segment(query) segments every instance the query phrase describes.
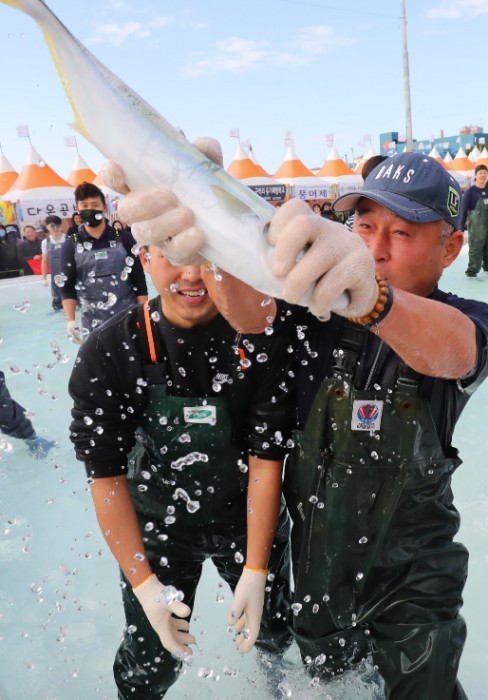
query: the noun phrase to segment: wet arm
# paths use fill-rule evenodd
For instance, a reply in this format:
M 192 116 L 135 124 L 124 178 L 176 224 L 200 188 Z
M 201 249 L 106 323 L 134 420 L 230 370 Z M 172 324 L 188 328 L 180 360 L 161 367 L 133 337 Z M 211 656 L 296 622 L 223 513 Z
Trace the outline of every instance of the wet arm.
M 62 302 L 63 309 L 65 313 L 66 317 L 66 321 L 70 321 L 75 320 L 76 310 L 76 300 L 69 298 L 67 299 L 63 299 Z
M 268 562 L 277 525 L 280 507 L 282 484 L 282 461 L 268 461 L 250 455 L 249 460 L 249 478 L 247 498 L 247 547 L 246 566 L 255 569 L 266 569 Z
M 42 254 L 41 269 L 43 279 L 46 279 L 47 275 L 48 267 L 48 255 L 45 253 Z
M 131 500 L 126 477 L 122 476 L 94 479 L 91 485 L 91 491 L 97 517 L 101 531 L 112 553 L 132 587 L 139 585 L 152 573 L 151 568 L 147 560 L 141 533 L 134 507 Z M 140 555 L 144 556 L 142 561 Z
M 476 334 L 476 327 L 472 320 L 460 311 L 446 304 L 414 295 L 394 288 L 394 301 L 391 310 L 382 322 L 372 328 L 372 332 L 378 331 L 381 338 L 411 367 L 418 372 L 428 376 L 451 379 L 458 379 L 468 374 L 474 367 L 477 355 Z

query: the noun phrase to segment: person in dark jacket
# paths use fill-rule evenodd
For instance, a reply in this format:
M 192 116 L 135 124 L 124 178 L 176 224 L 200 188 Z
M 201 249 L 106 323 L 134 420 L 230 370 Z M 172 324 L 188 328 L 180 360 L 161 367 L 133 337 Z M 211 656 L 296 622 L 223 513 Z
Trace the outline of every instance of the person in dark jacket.
M 461 215 L 461 229 L 465 230 L 466 225 L 468 230 L 468 242 L 469 248 L 468 265 L 465 273 L 467 277 L 475 278 L 482 268 L 488 273 L 488 168 L 482 164 L 475 167 L 474 184 L 466 190 L 462 198 Z
M 469 553 L 456 539 L 460 517 L 452 501 L 451 478 L 461 461 L 452 443 L 454 427 L 467 401 L 488 375 L 488 304 L 442 292 L 437 286 L 443 271 L 458 257 L 465 239 L 460 228 L 460 189 L 454 178 L 434 159 L 414 153 L 401 153 L 390 158 L 371 171 L 361 191 L 338 198 L 334 207 L 342 211 L 356 208 L 354 231 L 314 216 L 304 202 L 290 201 L 272 218 L 267 239 L 273 247 L 271 270 L 283 280 L 283 296 L 291 307 L 274 301 L 266 306 L 276 332 L 285 323 L 299 342 L 295 371 L 298 390 L 298 428 L 293 452 L 286 463 L 284 491 L 292 519 L 292 558 L 295 582 L 293 632 L 306 666 L 315 677 L 332 678 L 370 655 L 384 682 L 386 700 L 466 700 L 457 675 L 467 630 L 460 614 Z M 195 254 L 202 246 L 203 231 L 192 232 L 192 219 L 168 235 L 163 217 L 173 215 L 171 208 L 162 216 L 159 245 L 166 255 Z M 243 318 L 238 297 L 225 297 L 217 302 L 242 332 L 257 325 L 247 304 Z M 150 189 L 132 196 L 132 220 L 142 220 Z M 169 200 L 160 189 L 152 204 L 167 205 Z M 309 312 L 294 305 L 307 294 Z M 174 242 L 181 231 L 183 244 Z
M 80 344 L 94 328 L 130 306 L 147 300 L 147 288 L 145 278 L 139 258 L 135 252 L 136 242 L 131 233 L 127 231 L 116 231 L 107 223 L 105 195 L 98 187 L 90 183 L 82 183 L 75 189 L 75 202 L 84 226 L 65 241 L 61 248 L 62 304 L 66 315 L 68 336 L 76 343 Z M 76 310 L 77 300 L 81 306 L 81 323 L 76 322 Z
M 275 536 L 280 509 L 282 465 L 290 430 L 288 338 L 246 337 L 237 334 L 218 312 L 201 277 L 214 275 L 199 265 L 172 266 L 155 246 L 141 250 L 141 260 L 160 296 L 146 304 L 128 309 L 94 330 L 81 347 L 68 386 L 74 401 L 71 435 L 78 459 L 84 461 L 101 530 L 121 569 L 124 607 L 127 625 L 113 668 L 120 699 L 161 699 L 177 678 L 182 656 L 187 656 L 195 639 L 189 632 L 188 620 L 205 558 L 211 558 L 219 573 L 235 593 L 227 623 L 236 627 L 238 651 L 246 653 L 256 644 L 272 661 L 291 641 L 287 623 L 289 599 L 289 528 L 284 510 Z
M 19 276 L 20 272 L 20 265 L 18 257 L 17 244 L 17 237 L 6 230 L 5 226 L 0 224 L 0 279 Z
M 82 224 L 82 221 L 79 213 L 75 212 L 72 217 L 71 222 L 71 224 L 68 229 L 66 233 L 68 237 L 72 236 L 77 233 L 78 233 L 79 229 Z
M 30 452 L 38 459 L 44 458 L 48 453 L 56 444 L 56 442 L 48 440 L 37 435 L 32 423 L 29 418 L 26 417 L 24 408 L 12 398 L 6 384 L 4 372 L 0 371 L 0 442 L 3 442 L 1 434 L 24 441 Z
M 29 263 L 32 260 L 41 261 L 42 256 L 41 245 L 41 241 L 38 237 L 35 228 L 30 225 L 26 225 L 23 230 L 23 240 L 19 241 L 17 250 L 19 262 L 21 267 L 22 275 L 32 275 L 35 273 Z

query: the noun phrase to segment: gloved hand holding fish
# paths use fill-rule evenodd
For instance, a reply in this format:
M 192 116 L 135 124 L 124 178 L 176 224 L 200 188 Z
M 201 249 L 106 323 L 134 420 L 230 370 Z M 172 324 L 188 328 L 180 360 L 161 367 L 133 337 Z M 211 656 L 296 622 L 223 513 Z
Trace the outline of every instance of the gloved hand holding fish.
M 203 258 L 264 294 L 310 306 L 316 314 L 327 317 L 332 310 L 349 316 L 366 314 L 371 308 L 371 289 L 377 291 L 371 264 L 364 262 L 368 255 L 359 238 L 354 243 L 344 227 L 338 228 L 304 209 L 308 204 L 294 202 L 284 205 L 272 228 L 272 238 L 268 238 L 267 231 L 276 209 L 233 177 L 193 145 L 146 102 L 103 65 L 66 28 L 41 0 L 0 0 L 29 14 L 42 29 L 75 115 L 74 127 L 109 159 L 120 165 L 126 189 L 133 192 L 128 198 L 126 217 L 129 223 L 135 222 L 148 241 L 157 242 L 176 263 L 195 258 L 195 250 Z M 163 188 L 155 191 L 137 191 L 148 187 Z M 311 246 L 304 254 L 298 243 Z M 132 143 L 127 149 L 127 133 Z
M 374 261 L 362 239 L 338 223 L 323 219 L 314 214 L 306 203 L 299 200 L 291 200 L 280 208 L 273 217 L 269 228 L 268 241 L 273 248 L 270 260 L 271 268 L 276 277 L 283 280 L 282 297 L 290 303 L 298 303 L 313 288 L 308 305 L 312 313 L 323 318 L 328 318 L 336 300 L 344 290 L 348 291 L 349 304 L 335 312 L 347 317 L 361 316 L 374 306 L 378 293 L 374 272 Z M 134 236 L 140 245 L 157 245 L 174 265 L 184 265 L 197 262 L 205 240 L 205 233 L 195 225 L 195 218 L 190 209 L 181 206 L 172 192 L 165 188 L 145 188 L 129 191 L 122 168 L 113 161 L 108 161 L 102 170 L 103 179 L 110 188 L 127 195 L 119 206 L 119 216 L 130 224 Z M 222 160 L 220 144 L 210 137 L 196 140 L 195 145 L 213 159 Z

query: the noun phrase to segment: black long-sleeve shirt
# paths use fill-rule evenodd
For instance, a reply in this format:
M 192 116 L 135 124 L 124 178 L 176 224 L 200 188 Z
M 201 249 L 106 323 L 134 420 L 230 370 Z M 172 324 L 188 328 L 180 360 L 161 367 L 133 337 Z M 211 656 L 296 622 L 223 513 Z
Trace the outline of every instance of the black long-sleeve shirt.
M 238 335 L 219 314 L 207 324 L 188 329 L 173 326 L 164 318 L 159 297 L 151 301 L 151 311 L 157 315 L 157 333 L 164 349 L 167 390 L 170 395 L 204 397 L 221 396 L 231 392 L 243 399 L 243 415 L 238 418 L 242 425 L 239 444 L 250 453 L 260 458 L 272 460 L 283 458 L 294 417 L 291 374 L 289 368 L 292 357 L 287 337 L 277 332 L 270 336 L 242 336 L 238 345 L 245 353 L 244 366 L 250 363 L 243 371 L 239 356 L 232 350 Z M 135 441 L 134 434 L 148 399 L 145 379 L 143 347 L 138 326 L 138 306 L 111 319 L 91 334 L 80 350 L 69 383 L 69 390 L 74 402 L 71 436 L 78 459 L 84 461 L 88 475 L 95 478 L 125 474 L 127 469 L 127 455 Z
M 479 301 L 463 299 L 451 294 L 442 292 L 436 288 L 429 298 L 445 303 L 460 310 L 475 323 L 477 331 L 477 364 L 468 376 L 459 381 L 418 375 L 419 396 L 428 401 L 434 424 L 441 443 L 446 453 L 450 448 L 455 425 L 470 396 L 488 375 L 488 304 Z M 334 314 L 328 322 L 321 322 L 303 307 L 290 307 L 282 303 L 280 307 L 280 314 L 284 323 L 288 324 L 298 346 L 296 368 L 298 422 L 301 427 L 305 425 L 315 396 L 324 379 L 331 376 L 335 362 L 334 355 L 338 346 L 338 339 L 344 325 L 344 319 Z M 395 389 L 401 358 L 376 335 L 365 330 L 354 378 L 356 388 L 370 390 L 376 388 Z
M 461 204 L 461 217 L 460 230 L 465 230 L 469 213 L 475 209 L 480 197 L 488 198 L 488 183 L 484 188 L 480 188 L 475 185 L 473 185 L 466 190 L 462 197 Z

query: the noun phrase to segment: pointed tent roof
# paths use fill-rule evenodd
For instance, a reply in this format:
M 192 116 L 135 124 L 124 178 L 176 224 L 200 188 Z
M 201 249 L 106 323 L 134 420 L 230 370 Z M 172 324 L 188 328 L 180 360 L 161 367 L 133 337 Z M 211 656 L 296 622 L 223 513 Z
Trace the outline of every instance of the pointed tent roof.
M 96 177 L 96 173 L 92 170 L 89 167 L 79 153 L 77 153 L 75 159 L 72 170 L 68 176 L 67 181 L 75 188 L 83 182 L 93 182 Z
M 356 174 L 361 174 L 363 168 L 366 161 L 373 157 L 377 155 L 374 150 L 371 144 L 368 150 L 363 156 L 362 160 L 357 164 L 353 171 Z
M 460 147 L 457 154 L 453 160 L 450 164 L 451 169 L 461 172 L 469 171 L 474 169 L 474 165 L 467 157 L 464 150 Z
M 482 164 L 488 167 L 488 151 L 486 147 L 486 145 L 482 150 L 480 154 L 480 156 L 477 162 L 476 161 L 476 165 L 482 165 Z
M 254 162 L 244 150 L 240 144 L 238 146 L 233 160 L 227 169 L 228 172 L 237 179 L 241 180 L 251 178 L 263 177 L 268 178 L 269 176 L 263 168 Z
M 2 195 L 10 189 L 13 183 L 17 178 L 18 174 L 8 160 L 2 153 L 0 159 L 0 195 Z
M 11 186 L 11 191 L 21 191 L 49 187 L 67 187 L 71 189 L 70 183 L 65 180 L 54 171 L 44 160 L 32 145 L 30 144 L 26 161 L 19 175 Z
M 449 163 L 448 163 L 443 159 L 435 145 L 430 152 L 429 157 L 433 158 L 439 162 L 441 163 L 446 170 L 450 170 L 452 169 Z
M 262 167 L 256 158 L 254 150 L 252 146 L 250 146 L 248 154 L 251 161 L 260 167 Z M 263 169 L 265 168 L 262 168 L 264 172 L 265 172 L 267 177 L 271 177 L 268 172 Z
M 481 152 L 476 143 L 475 145 L 468 156 L 468 158 L 472 163 L 476 163 L 479 159 L 481 156 Z
M 296 156 L 293 145 L 290 145 L 283 161 L 280 167 L 272 177 L 276 180 L 285 184 L 294 180 L 297 178 L 315 178 L 314 173 L 304 165 L 304 163 Z
M 317 174 L 318 177 L 333 177 L 335 178 L 347 175 L 355 175 L 354 171 L 350 168 L 340 156 L 334 146 L 332 146 L 325 162 Z
M 452 163 L 453 159 L 449 152 L 448 150 L 444 158 L 444 162 L 450 164 Z

